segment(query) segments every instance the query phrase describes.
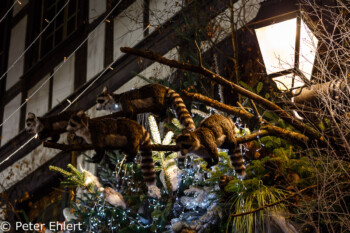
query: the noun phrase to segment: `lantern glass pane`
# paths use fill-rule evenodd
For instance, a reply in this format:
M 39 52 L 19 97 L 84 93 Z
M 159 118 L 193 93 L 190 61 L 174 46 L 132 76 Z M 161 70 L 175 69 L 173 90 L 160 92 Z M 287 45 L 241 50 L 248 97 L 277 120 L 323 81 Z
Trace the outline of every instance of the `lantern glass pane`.
M 292 19 L 288 20 L 261 28 L 255 29 L 256 34 L 262 55 L 266 69 L 267 74 L 270 74 L 293 68 L 294 68 L 295 58 L 295 50 L 296 32 L 297 18 Z
M 303 80 L 298 76 L 295 76 L 295 78 L 293 73 L 285 75 L 274 78 L 273 77 L 273 82 L 274 80 L 276 84 L 278 89 L 282 91 L 287 91 L 291 89 L 292 88 L 296 88 L 303 86 L 304 84 Z M 293 76 L 294 78 L 294 86 L 292 87 L 292 86 Z
M 300 45 L 299 64 L 299 68 L 308 80 L 310 80 L 314 63 L 316 52 L 318 41 L 318 40 L 314 35 L 306 24 L 301 19 L 300 38 Z

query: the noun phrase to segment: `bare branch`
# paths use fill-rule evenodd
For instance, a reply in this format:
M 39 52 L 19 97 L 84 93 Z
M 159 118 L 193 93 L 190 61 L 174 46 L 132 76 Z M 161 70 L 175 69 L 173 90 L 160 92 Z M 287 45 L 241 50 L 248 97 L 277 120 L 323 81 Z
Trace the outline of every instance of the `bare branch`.
M 324 142 L 324 138 L 314 129 L 304 124 L 289 114 L 280 107 L 272 102 L 234 83 L 227 80 L 221 76 L 203 67 L 198 66 L 174 60 L 167 59 L 160 55 L 152 51 L 148 50 L 144 51 L 132 48 L 126 47 L 120 47 L 121 51 L 125 53 L 133 54 L 139 56 L 150 59 L 169 66 L 194 72 L 201 74 L 210 79 L 220 84 L 249 98 L 254 100 L 264 106 L 269 110 L 275 111 L 282 118 L 286 121 L 291 124 L 299 130 L 303 132 L 308 136 L 315 139 L 319 140 L 320 142 Z
M 218 101 L 214 100 L 200 94 L 188 93 L 190 92 L 183 91 L 184 95 L 190 99 L 198 101 L 215 108 L 233 115 L 238 116 L 247 120 L 255 119 L 255 116 L 252 114 L 243 109 L 239 109 L 222 103 Z M 277 136 L 288 139 L 294 140 L 300 142 L 307 143 L 309 140 L 309 138 L 303 134 L 284 129 L 281 128 L 273 125 L 264 120 L 264 125 L 262 129 L 263 129 L 269 133 L 264 133 L 263 136 L 272 135 Z

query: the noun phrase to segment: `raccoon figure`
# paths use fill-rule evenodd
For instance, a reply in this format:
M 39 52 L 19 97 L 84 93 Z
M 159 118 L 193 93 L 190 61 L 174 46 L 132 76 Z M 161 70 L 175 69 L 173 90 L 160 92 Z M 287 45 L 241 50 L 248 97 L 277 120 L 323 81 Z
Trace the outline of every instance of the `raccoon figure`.
M 73 132 L 78 136 L 83 138 L 88 144 L 92 144 L 97 154 L 92 158 L 95 163 L 102 161 L 106 149 L 118 149 L 127 156 L 127 162 L 132 162 L 136 156 L 141 147 L 150 146 L 150 135 L 142 126 L 135 121 L 125 118 L 120 118 L 114 119 L 110 118 L 98 119 L 91 119 L 82 111 L 81 111 L 71 117 L 67 127 L 67 131 Z M 149 189 L 150 196 L 155 197 L 160 197 L 160 191 L 155 185 L 156 179 L 152 154 L 152 150 L 143 150 L 141 153 L 142 160 L 141 161 L 141 170 L 145 181 Z
M 38 138 L 41 140 L 45 140 L 46 138 L 51 137 L 51 142 L 56 142 L 60 139 L 60 134 L 66 132 L 66 128 L 68 124 L 68 122 L 72 114 L 74 114 L 77 112 L 73 112 L 67 111 L 58 115 L 47 117 L 38 117 L 33 113 L 28 113 L 28 115 L 25 123 L 26 125 L 26 131 L 33 134 L 38 134 Z
M 187 129 L 191 131 L 195 129 L 195 125 L 180 95 L 173 90 L 165 86 L 157 84 L 149 84 L 137 89 L 129 91 L 119 94 L 109 93 L 106 87 L 104 87 L 103 92 L 97 98 L 97 110 L 108 110 L 113 112 L 118 111 L 123 111 L 124 115 L 129 118 L 134 119 L 138 113 L 152 113 L 164 119 L 166 116 L 166 112 L 169 106 L 172 106 L 176 113 L 181 123 Z
M 176 145 L 180 148 L 182 156 L 188 153 L 192 153 L 196 154 L 205 160 L 208 168 L 218 163 L 218 152 L 217 147 L 225 149 L 229 149 L 229 153 L 232 164 L 234 167 L 236 172 L 239 176 L 244 177 L 245 175 L 245 167 L 244 167 L 242 154 L 241 154 L 238 146 L 236 149 L 236 143 L 235 126 L 231 119 L 225 117 L 217 114 L 214 114 L 201 122 L 200 127 L 193 132 L 189 132 L 184 129 L 183 133 L 176 138 Z

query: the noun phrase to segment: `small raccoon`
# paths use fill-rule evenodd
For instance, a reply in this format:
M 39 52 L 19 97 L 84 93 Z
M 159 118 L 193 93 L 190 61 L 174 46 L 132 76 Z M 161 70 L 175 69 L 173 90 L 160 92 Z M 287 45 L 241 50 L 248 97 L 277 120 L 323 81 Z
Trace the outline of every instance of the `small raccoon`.
M 135 121 L 125 118 L 118 118 L 116 119 L 108 118 L 96 120 L 97 119 L 91 119 L 82 111 L 81 111 L 71 117 L 67 127 L 67 131 L 73 132 L 78 136 L 83 138 L 88 144 L 93 144 L 96 154 L 93 158 L 93 162 L 100 162 L 104 155 L 106 149 L 118 149 L 127 155 L 127 161 L 132 162 L 136 156 L 141 147 L 150 146 L 150 134 L 139 124 Z M 155 185 L 156 179 L 152 154 L 152 150 L 143 150 L 141 153 L 142 160 L 141 161 L 141 170 L 145 181 L 148 187 Z
M 186 128 L 191 131 L 195 129 L 195 125 L 180 95 L 173 90 L 165 86 L 157 84 L 149 84 L 137 89 L 129 91 L 119 94 L 109 93 L 106 87 L 104 87 L 103 92 L 97 98 L 97 110 L 109 110 L 113 112 L 118 111 L 123 111 L 126 117 L 133 119 L 137 114 L 144 113 L 152 113 L 159 116 L 163 119 L 166 117 L 166 112 L 169 106 L 172 106 L 176 113 L 181 123 Z
M 236 143 L 235 126 L 231 119 L 225 117 L 217 114 L 214 114 L 201 122 L 200 127 L 193 132 L 189 132 L 184 129 L 183 133 L 176 138 L 176 142 L 177 146 L 181 149 L 181 154 L 185 155 L 188 153 L 194 153 L 201 157 L 208 163 L 206 167 L 210 167 L 218 163 L 218 152 L 217 147 L 227 149 L 229 149 L 229 153 L 232 164 L 234 166 L 235 170 L 239 176 L 244 177 L 245 175 L 245 167 L 244 167 L 242 154 L 241 154 L 238 146 L 236 149 Z
M 60 134 L 66 132 L 66 128 L 68 124 L 68 122 L 72 114 L 76 113 L 77 112 L 73 112 L 67 111 L 60 114 L 54 116 L 46 117 L 38 117 L 33 113 L 28 113 L 28 115 L 26 121 L 26 131 L 33 134 L 38 134 L 38 139 L 43 140 L 49 137 L 51 137 L 50 141 L 55 142 L 59 141 Z

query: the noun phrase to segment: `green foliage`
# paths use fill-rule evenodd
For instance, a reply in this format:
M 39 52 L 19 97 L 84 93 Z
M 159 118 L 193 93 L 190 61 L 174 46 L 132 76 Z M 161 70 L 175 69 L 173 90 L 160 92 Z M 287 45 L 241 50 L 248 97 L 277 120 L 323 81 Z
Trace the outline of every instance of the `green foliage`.
M 243 213 L 247 212 L 252 211 L 267 204 L 273 203 L 281 200 L 284 196 L 284 191 L 273 187 L 264 186 L 262 181 L 256 178 L 245 180 L 242 181 L 237 179 L 233 180 L 226 186 L 225 191 L 234 193 L 231 208 L 231 212 L 236 213 Z M 271 212 L 278 212 L 285 207 L 282 205 L 278 205 L 250 214 L 231 218 L 230 216 L 228 219 L 228 228 L 231 223 L 233 232 L 245 232 L 250 233 L 255 232 L 255 229 L 264 229 L 264 214 Z
M 72 171 L 70 172 L 69 172 L 61 168 L 54 166 L 49 166 L 49 169 L 60 173 L 65 176 L 66 176 L 66 181 L 62 181 L 61 184 L 65 186 L 70 187 L 79 186 L 87 188 L 90 192 L 93 192 L 94 186 L 92 183 L 85 185 L 86 174 L 83 172 L 79 172 L 72 164 L 68 164 L 67 167 Z

